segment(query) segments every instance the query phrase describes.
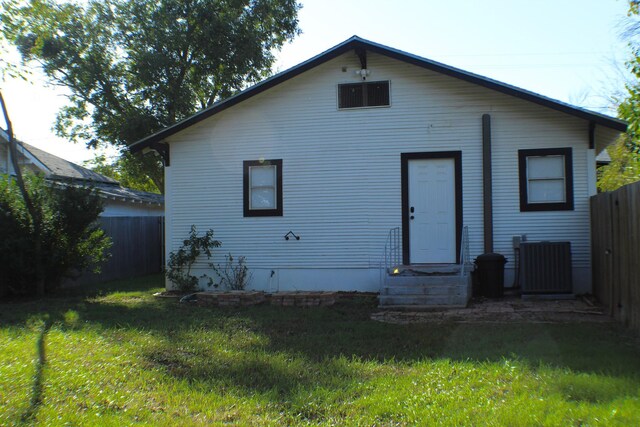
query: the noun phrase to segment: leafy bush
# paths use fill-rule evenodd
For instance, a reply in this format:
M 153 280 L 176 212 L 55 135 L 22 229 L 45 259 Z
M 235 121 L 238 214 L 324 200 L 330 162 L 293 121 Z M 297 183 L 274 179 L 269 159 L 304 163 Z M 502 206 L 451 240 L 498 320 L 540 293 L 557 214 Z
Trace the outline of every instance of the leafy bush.
M 107 259 L 111 240 L 98 225 L 97 220 L 103 209 L 102 202 L 93 189 L 66 185 L 54 186 L 39 176 L 31 175 L 25 176 L 25 185 L 35 208 L 42 221 L 41 235 L 37 237 L 33 225 L 15 180 L 5 175 L 0 177 L 0 256 L 0 294 L 34 294 L 39 278 L 37 272 L 43 272 L 45 292 L 49 292 L 59 287 L 64 278 L 73 278 L 90 269 L 98 273 L 100 264 Z M 36 243 L 40 243 L 40 253 L 38 257 L 36 247 Z
M 224 266 L 218 265 L 216 271 L 220 279 L 219 286 L 229 290 L 244 290 L 251 276 L 246 265 L 246 259 L 242 256 L 238 257 L 237 261 L 234 265 L 234 259 L 230 253 L 225 256 L 225 262 Z
M 192 225 L 190 231 L 188 239 L 184 240 L 182 245 L 177 251 L 169 253 L 169 260 L 167 264 L 166 277 L 177 286 L 178 290 L 182 292 L 191 292 L 198 288 L 200 278 L 208 278 L 207 283 L 210 287 L 213 283 L 213 279 L 209 276 L 205 274 L 198 277 L 191 274 L 191 268 L 199 256 L 203 254 L 210 260 L 213 256 L 212 249 L 221 246 L 220 242 L 212 238 L 214 233 L 211 228 L 202 236 L 198 236 L 195 225 Z

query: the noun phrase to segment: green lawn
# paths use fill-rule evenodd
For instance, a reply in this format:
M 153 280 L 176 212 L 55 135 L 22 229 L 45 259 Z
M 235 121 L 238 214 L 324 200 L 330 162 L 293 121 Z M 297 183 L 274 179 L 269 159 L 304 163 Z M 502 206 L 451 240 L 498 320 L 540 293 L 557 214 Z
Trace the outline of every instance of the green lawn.
M 150 296 L 162 285 L 160 276 L 115 283 L 40 300 L 0 303 L 0 425 L 26 424 L 47 425 L 194 425 L 217 424 L 252 425 L 615 425 L 640 425 L 640 351 L 636 342 L 613 324 L 450 324 L 390 325 L 368 319 L 375 306 L 363 299 L 326 308 L 255 307 L 228 309 L 200 308 Z

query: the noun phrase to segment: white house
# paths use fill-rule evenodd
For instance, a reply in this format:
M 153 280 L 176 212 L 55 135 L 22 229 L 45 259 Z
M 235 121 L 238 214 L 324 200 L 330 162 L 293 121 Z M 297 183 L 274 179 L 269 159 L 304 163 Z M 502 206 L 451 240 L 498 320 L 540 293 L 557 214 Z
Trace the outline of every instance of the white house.
M 52 154 L 20 141 L 18 147 L 19 163 L 24 171 L 43 174 L 45 178 L 53 182 L 94 187 L 104 202 L 104 210 L 100 216 L 104 217 L 164 216 L 164 199 L 162 195 L 132 189 L 121 186 L 116 180 L 68 161 Z M 8 143 L 8 137 L 4 131 L 0 130 L 0 173 L 14 174 Z
M 245 256 L 252 273 L 251 287 L 258 290 L 344 290 L 377 291 L 380 287 L 380 264 L 386 249 L 393 265 L 458 265 L 462 257 L 497 251 L 507 257 L 506 284 L 512 284 L 514 275 L 513 237 L 525 235 L 528 240 L 571 241 L 574 293 L 591 291 L 589 196 L 596 193 L 596 155 L 627 128 L 622 121 L 362 39 L 355 36 L 329 50 L 134 144 L 131 151 L 156 150 L 165 158 L 166 193 L 165 203 L 167 253 L 179 247 L 193 223 L 201 231 L 212 228 L 223 245 L 220 251 Z M 389 242 L 390 230 L 397 230 L 400 259 L 394 259 L 394 234 Z M 196 267 L 207 269 L 204 261 Z

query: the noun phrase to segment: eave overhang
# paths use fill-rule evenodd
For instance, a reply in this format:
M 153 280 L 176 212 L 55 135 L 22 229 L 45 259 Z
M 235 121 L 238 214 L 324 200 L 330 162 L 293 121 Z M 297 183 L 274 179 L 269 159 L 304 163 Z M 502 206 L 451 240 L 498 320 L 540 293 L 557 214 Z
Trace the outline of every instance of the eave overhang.
M 523 89 L 437 62 L 363 39 L 357 36 L 353 37 L 320 54 L 287 70 L 273 76 L 242 91 L 231 97 L 216 103 L 173 125 L 165 128 L 136 142 L 129 147 L 130 151 L 134 153 L 148 148 L 185 129 L 220 112 L 324 63 L 350 51 L 355 51 L 361 57 L 363 51 L 372 52 L 414 65 L 458 79 L 475 84 L 583 119 L 594 125 L 599 125 L 622 132 L 626 131 L 627 123 L 622 120 L 581 108 Z

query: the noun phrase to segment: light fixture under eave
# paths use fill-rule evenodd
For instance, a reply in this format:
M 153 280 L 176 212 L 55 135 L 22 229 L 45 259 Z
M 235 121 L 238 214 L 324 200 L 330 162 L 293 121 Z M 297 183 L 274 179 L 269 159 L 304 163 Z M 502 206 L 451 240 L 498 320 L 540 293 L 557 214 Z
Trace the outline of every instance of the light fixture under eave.
M 370 75 L 370 70 L 364 68 L 362 69 L 356 70 L 355 73 L 360 76 L 363 81 Z

